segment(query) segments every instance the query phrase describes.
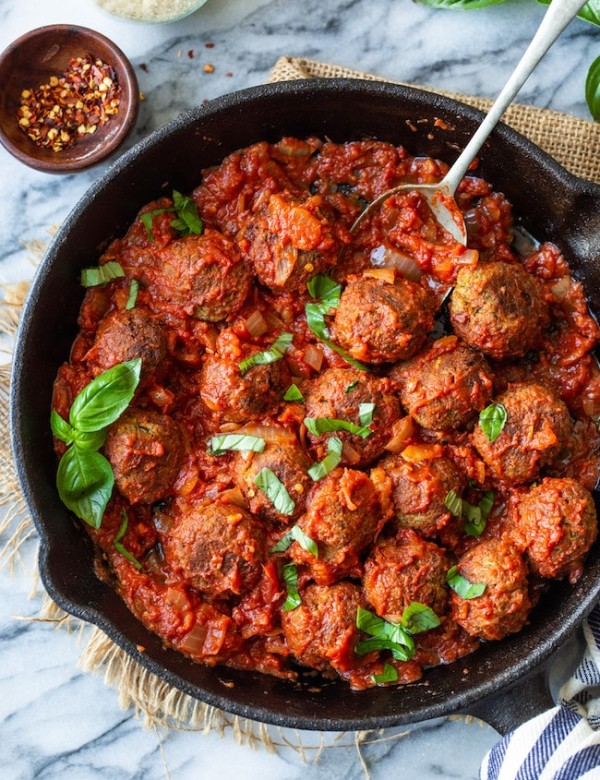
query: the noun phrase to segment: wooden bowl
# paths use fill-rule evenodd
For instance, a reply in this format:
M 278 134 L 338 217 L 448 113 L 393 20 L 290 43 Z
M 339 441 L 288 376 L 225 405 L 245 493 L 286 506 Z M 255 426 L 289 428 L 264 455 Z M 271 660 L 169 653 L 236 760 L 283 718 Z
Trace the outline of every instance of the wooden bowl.
M 0 141 L 7 150 L 23 163 L 38 170 L 50 173 L 70 173 L 85 169 L 102 161 L 117 149 L 133 127 L 138 112 L 139 96 L 137 80 L 130 62 L 121 50 L 102 34 L 87 28 L 70 25 L 52 25 L 32 30 L 15 40 L 0 56 Z M 74 144 L 55 151 L 49 147 L 38 146 L 18 125 L 18 114 L 23 90 L 36 90 L 41 85 L 49 83 L 51 77 L 60 77 L 72 58 L 89 55 L 112 67 L 121 90 L 118 112 L 102 125 L 97 125 L 94 133 L 78 136 Z

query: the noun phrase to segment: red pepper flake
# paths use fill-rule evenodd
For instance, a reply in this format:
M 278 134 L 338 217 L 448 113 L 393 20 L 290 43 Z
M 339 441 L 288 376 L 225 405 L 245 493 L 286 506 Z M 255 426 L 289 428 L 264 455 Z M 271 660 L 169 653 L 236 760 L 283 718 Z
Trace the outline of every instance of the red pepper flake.
M 81 138 L 96 131 L 97 127 L 106 124 L 113 115 L 118 114 L 121 92 L 114 69 L 99 59 L 88 56 L 73 58 L 61 76 L 51 76 L 46 84 L 42 84 L 36 89 L 24 89 L 21 93 L 21 104 L 17 112 L 17 121 L 22 131 L 39 147 L 51 148 L 55 153 L 73 145 Z
M 209 63 L 208 63 L 203 66 L 203 70 L 204 72 L 209 74 L 214 72 L 215 70 L 215 66 Z
M 192 49 L 191 48 L 188 52 L 188 57 L 191 59 L 195 58 L 194 57 L 194 50 Z
M 140 63 L 140 69 L 147 73 L 149 72 L 149 68 L 147 64 L 145 63 Z
M 205 44 L 205 48 L 210 49 L 214 48 L 215 44 L 212 42 L 206 42 Z
M 225 75 L 230 78 L 234 76 L 233 72 L 227 72 Z

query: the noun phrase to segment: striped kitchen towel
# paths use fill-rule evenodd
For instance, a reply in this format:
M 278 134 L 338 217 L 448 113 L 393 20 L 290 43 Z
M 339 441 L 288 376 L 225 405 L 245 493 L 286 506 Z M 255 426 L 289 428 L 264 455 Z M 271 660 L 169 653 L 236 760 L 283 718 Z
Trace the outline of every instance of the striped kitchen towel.
M 532 719 L 508 734 L 486 755 L 481 768 L 481 780 L 600 780 L 600 606 L 597 606 L 583 625 L 585 649 L 581 662 L 558 691 L 557 706 Z

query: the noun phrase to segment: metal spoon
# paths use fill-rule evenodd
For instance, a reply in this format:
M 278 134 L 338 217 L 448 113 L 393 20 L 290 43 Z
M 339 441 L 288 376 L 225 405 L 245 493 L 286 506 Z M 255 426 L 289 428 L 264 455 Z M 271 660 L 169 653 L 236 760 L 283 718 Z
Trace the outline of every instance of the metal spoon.
M 371 202 L 362 212 L 351 227 L 351 232 L 355 232 L 361 222 L 390 196 L 402 191 L 419 192 L 425 197 L 438 222 L 450 233 L 457 242 L 466 245 L 467 241 L 466 229 L 462 215 L 454 199 L 455 192 L 473 160 L 505 111 L 546 52 L 583 6 L 587 0 L 552 0 L 535 35 L 514 71 L 479 127 L 465 148 L 441 182 L 434 184 L 401 184 L 387 191 Z

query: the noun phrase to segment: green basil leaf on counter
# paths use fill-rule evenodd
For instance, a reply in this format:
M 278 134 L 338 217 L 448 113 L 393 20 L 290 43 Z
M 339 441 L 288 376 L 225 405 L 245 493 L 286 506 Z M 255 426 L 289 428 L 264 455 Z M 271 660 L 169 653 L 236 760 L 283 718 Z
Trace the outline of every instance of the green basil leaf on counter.
M 441 624 L 438 617 L 430 607 L 419 602 L 411 602 L 404 610 L 401 617 L 401 625 L 411 634 L 415 634 L 427 631 L 437 627 Z
M 385 663 L 383 669 L 382 673 L 376 674 L 371 675 L 372 681 L 377 684 L 382 684 L 386 683 L 395 682 L 398 680 L 398 673 L 396 668 L 389 663 Z
M 283 397 L 287 401 L 304 402 L 304 397 L 301 391 L 295 383 L 289 387 Z
M 281 514 L 285 515 L 289 515 L 293 514 L 295 507 L 295 502 L 290 496 L 285 486 L 271 469 L 264 467 L 257 475 L 254 480 L 254 484 L 259 488 L 272 503 L 277 511 Z
M 97 267 L 83 269 L 81 273 L 81 284 L 85 287 L 90 287 L 105 284 L 114 279 L 124 277 L 125 273 L 121 265 L 116 261 L 110 261 Z
M 504 427 L 507 420 L 507 409 L 500 403 L 492 403 L 481 411 L 479 417 L 479 425 L 489 441 L 494 442 L 500 435 Z
M 112 367 L 93 379 L 76 397 L 70 411 L 69 421 L 72 426 L 82 432 L 94 432 L 111 424 L 123 413 L 132 400 L 139 382 L 142 362 L 140 357 L 130 361 L 116 365 Z
M 323 433 L 338 431 L 343 431 L 360 436 L 362 438 L 366 438 L 372 434 L 371 430 L 363 425 L 358 425 L 349 421 L 335 418 L 315 418 L 305 417 L 303 423 L 312 435 L 317 436 Z
M 595 121 L 600 122 L 600 57 L 597 57 L 590 67 L 586 78 L 585 93 L 587 103 L 591 114 Z M 599 14 L 600 17 L 600 9 Z
M 285 552 L 295 540 L 305 550 L 318 559 L 318 548 L 316 542 L 310 537 L 296 524 L 287 532 L 282 536 L 278 543 L 271 548 L 270 552 L 274 553 L 279 552 Z
M 74 441 L 75 429 L 57 413 L 55 409 L 51 409 L 51 428 L 54 436 L 68 445 Z
M 215 456 L 223 454 L 227 451 L 241 451 L 264 452 L 266 442 L 263 438 L 251 435 L 230 433 L 230 434 L 215 435 L 209 441 L 209 452 Z
M 328 475 L 331 471 L 337 467 L 341 460 L 343 445 L 342 441 L 337 437 L 331 437 L 328 441 L 328 449 L 327 454 L 322 461 L 315 463 L 308 469 L 307 473 L 314 481 L 318 481 Z
M 114 482 L 113 472 L 110 464 L 106 458 L 98 452 L 81 450 L 76 446 L 71 446 L 62 457 L 58 467 L 56 482 L 59 495 L 64 504 L 80 518 L 96 529 L 100 528 L 104 511 L 112 493 Z
M 470 583 L 465 577 L 458 573 L 458 566 L 452 566 L 447 573 L 447 583 L 461 598 L 468 600 L 479 597 L 484 593 L 486 586 L 484 583 Z
M 293 334 L 287 333 L 282 333 L 269 349 L 254 354 L 243 360 L 239 364 L 239 371 L 243 377 L 253 366 L 260 365 L 264 365 L 272 363 L 282 359 L 285 353 L 291 344 L 293 339 Z
M 301 598 L 298 589 L 298 575 L 296 566 L 292 563 L 288 563 L 283 566 L 282 573 L 283 578 L 286 588 L 287 596 L 283 606 L 283 611 L 290 611 L 298 607 L 301 603 Z
M 125 308 L 126 310 L 130 310 L 134 308 L 136 304 L 139 288 L 139 283 L 137 279 L 132 279 L 130 283 L 128 298 Z
M 114 540 L 113 544 L 117 551 L 133 564 L 138 570 L 142 570 L 142 565 L 133 554 L 126 549 L 121 541 L 125 535 L 128 525 L 128 517 L 124 509 L 122 515 L 123 519 L 119 530 Z

